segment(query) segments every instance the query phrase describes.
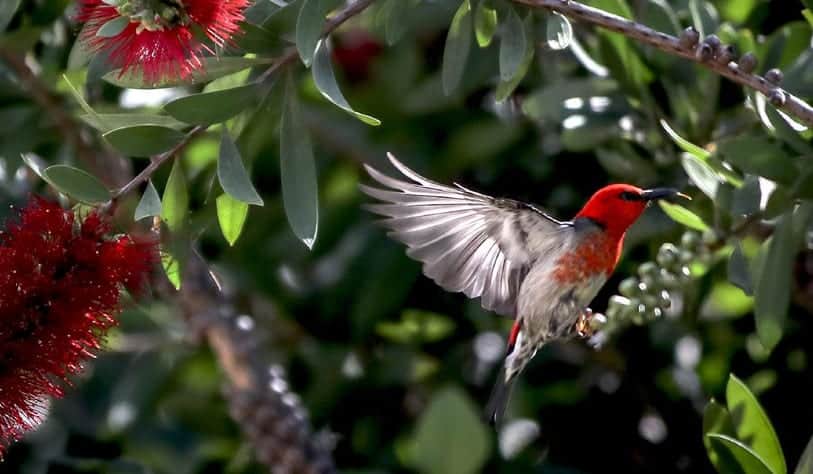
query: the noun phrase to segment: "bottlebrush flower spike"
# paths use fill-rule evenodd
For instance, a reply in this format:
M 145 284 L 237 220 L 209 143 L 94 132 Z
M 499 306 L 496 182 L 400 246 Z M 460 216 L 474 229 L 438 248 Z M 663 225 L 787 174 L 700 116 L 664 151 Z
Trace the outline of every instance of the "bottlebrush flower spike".
M 99 350 L 105 331 L 115 324 L 115 317 L 119 311 L 121 288 L 140 293 L 157 255 L 155 242 L 124 236 L 108 238 L 109 226 L 101 215 L 93 211 L 79 224 L 73 212 L 43 199 L 35 198 L 30 205 L 19 212 L 19 218 L 0 233 L 0 362 L 0 456 L 6 446 L 39 424 L 45 416 L 49 397 L 61 397 L 69 376 L 80 371 L 85 360 L 92 357 Z
M 195 37 L 195 31 L 200 30 L 217 46 L 224 47 L 237 32 L 250 0 L 79 0 L 78 21 L 87 23 L 79 38 L 91 51 L 107 53 L 112 66 L 120 70 L 120 76 L 132 70 L 141 70 L 143 79 L 147 84 L 157 84 L 163 79 L 186 79 L 195 71 L 202 68 L 201 54 L 205 51 L 215 54 L 211 48 Z

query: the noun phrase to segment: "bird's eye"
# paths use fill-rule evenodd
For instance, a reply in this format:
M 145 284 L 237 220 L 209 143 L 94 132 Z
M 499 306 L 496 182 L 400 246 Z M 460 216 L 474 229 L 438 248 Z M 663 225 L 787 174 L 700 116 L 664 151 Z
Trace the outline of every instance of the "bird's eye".
M 619 194 L 619 198 L 626 201 L 637 201 L 642 199 L 641 195 L 638 193 L 633 192 L 629 191 L 624 191 Z

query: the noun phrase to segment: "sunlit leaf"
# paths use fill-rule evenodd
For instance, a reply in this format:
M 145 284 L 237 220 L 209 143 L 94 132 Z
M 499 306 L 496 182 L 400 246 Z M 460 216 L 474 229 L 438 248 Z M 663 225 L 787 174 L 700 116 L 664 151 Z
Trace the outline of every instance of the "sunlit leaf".
M 164 191 L 162 201 L 162 218 L 172 232 L 180 230 L 184 226 L 186 219 L 189 206 L 189 200 L 188 189 L 184 172 L 180 159 L 175 159 L 168 179 Z
M 709 459 L 718 472 L 731 472 L 737 470 L 737 463 L 728 449 L 724 448 L 713 442 L 707 435 L 711 433 L 723 434 L 730 436 L 734 436 L 734 429 L 732 424 L 730 415 L 726 407 L 712 399 L 706 406 L 703 415 L 703 443 L 706 448 Z
M 774 474 L 765 462 L 755 452 L 742 442 L 732 437 L 726 435 L 715 433 L 711 433 L 706 435 L 712 442 L 717 444 L 728 451 L 736 461 L 744 474 Z
M 659 205 L 668 216 L 678 223 L 695 230 L 703 232 L 709 229 L 708 225 L 696 214 L 682 206 L 662 201 L 658 201 Z
M 681 137 L 665 120 L 661 119 L 660 122 L 661 126 L 678 146 L 685 151 L 691 154 L 702 161 L 707 161 L 711 155 L 711 153 Z
M 92 204 L 100 204 L 109 201 L 111 196 L 106 187 L 96 178 L 92 175 L 82 170 L 66 165 L 52 165 L 45 169 L 42 174 L 43 178 L 59 191 L 81 202 Z
M 475 34 L 478 44 L 482 48 L 487 47 L 491 42 L 497 30 L 498 18 L 497 10 L 493 6 L 489 0 L 479 0 L 474 15 L 474 24 Z
M 704 161 L 691 154 L 687 153 L 681 156 L 681 163 L 686 173 L 689 177 L 692 183 L 700 189 L 705 195 L 714 200 L 717 194 L 718 187 L 723 181 L 713 168 Z
M 242 231 L 248 215 L 249 205 L 241 201 L 235 199 L 229 195 L 224 193 L 216 199 L 216 206 L 219 226 L 224 237 L 231 247 L 234 245 L 238 239 Z
M 808 474 L 813 473 L 813 437 L 811 437 L 795 469 L 794 474 Z
M 333 70 L 330 49 L 324 40 L 320 40 L 317 45 L 315 55 L 313 61 L 312 72 L 315 84 L 323 96 L 335 105 L 367 124 L 377 126 L 382 122 L 376 118 L 366 114 L 355 111 L 346 100 L 340 89 Z
M 161 253 L 161 259 L 162 267 L 166 275 L 173 286 L 177 290 L 181 290 L 181 265 L 179 260 L 168 251 L 162 248 Z
M 151 180 L 149 180 L 142 196 L 134 212 L 134 220 L 138 221 L 146 217 L 160 216 L 162 209 L 161 199 L 156 189 Z

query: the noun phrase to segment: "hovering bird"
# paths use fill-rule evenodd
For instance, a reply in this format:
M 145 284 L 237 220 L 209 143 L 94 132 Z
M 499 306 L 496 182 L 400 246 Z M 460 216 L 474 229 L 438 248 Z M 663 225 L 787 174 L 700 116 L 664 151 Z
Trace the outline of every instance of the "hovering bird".
M 480 298 L 483 308 L 515 319 L 508 341 L 506 357 L 486 410 L 489 423 L 500 424 L 514 381 L 540 347 L 553 340 L 572 336 L 587 329 L 592 312 L 588 306 L 613 271 L 619 259 L 626 231 L 653 200 L 685 195 L 672 188 L 641 189 L 630 184 L 613 184 L 599 189 L 571 221 L 559 221 L 531 204 L 482 194 L 457 184 L 446 186 L 423 177 L 388 154 L 389 160 L 405 179 L 392 178 L 370 166 L 365 167 L 370 176 L 385 189 L 361 185 L 361 191 L 382 202 L 366 205 L 367 209 L 386 218 L 381 222 L 390 229 L 389 236 L 407 245 L 410 257 L 423 263 L 423 273 L 449 292 L 462 292 L 470 298 Z

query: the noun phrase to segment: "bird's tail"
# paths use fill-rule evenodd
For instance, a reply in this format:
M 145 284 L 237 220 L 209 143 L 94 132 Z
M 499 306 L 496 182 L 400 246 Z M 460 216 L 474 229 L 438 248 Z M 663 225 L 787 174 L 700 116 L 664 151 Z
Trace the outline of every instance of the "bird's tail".
M 499 426 L 502 422 L 504 415 L 513 387 L 517 374 L 516 372 L 506 378 L 506 370 L 504 367 L 500 372 L 493 388 L 488 402 L 486 406 L 485 415 L 489 424 L 493 426 Z

